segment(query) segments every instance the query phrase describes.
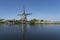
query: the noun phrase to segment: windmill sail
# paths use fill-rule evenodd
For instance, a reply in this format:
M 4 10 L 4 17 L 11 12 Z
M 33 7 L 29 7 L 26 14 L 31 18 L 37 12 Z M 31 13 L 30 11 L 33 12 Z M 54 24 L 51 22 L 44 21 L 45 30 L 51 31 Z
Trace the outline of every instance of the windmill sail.
M 26 23 L 27 19 L 27 15 L 31 15 L 33 13 L 27 13 L 26 15 L 25 11 L 25 7 L 23 5 L 23 13 L 21 14 L 17 14 L 22 16 L 21 17 L 22 23 Z

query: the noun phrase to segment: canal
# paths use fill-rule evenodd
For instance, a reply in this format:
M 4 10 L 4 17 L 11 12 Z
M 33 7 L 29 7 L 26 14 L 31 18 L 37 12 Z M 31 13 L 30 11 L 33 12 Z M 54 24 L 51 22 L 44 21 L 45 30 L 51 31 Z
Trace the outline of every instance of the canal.
M 4 24 L 0 24 L 0 40 L 60 40 L 60 24 L 38 24 L 32 25 L 26 24 L 28 25 L 23 24 L 23 27 L 20 23 L 20 25 L 15 24 L 17 25 L 10 25 Z

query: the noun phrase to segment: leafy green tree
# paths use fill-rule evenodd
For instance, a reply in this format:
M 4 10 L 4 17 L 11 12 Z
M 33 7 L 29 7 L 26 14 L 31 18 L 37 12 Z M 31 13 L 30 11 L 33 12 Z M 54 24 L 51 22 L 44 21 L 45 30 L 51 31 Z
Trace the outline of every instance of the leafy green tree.
M 21 20 L 16 20 L 15 24 L 16 23 L 17 24 L 21 24 L 22 23 Z
M 28 22 L 31 24 L 35 24 L 36 21 L 39 21 L 37 19 L 33 19 Z
M 40 20 L 42 22 L 45 20 Z
M 0 19 L 0 24 L 6 23 L 3 21 L 5 19 Z

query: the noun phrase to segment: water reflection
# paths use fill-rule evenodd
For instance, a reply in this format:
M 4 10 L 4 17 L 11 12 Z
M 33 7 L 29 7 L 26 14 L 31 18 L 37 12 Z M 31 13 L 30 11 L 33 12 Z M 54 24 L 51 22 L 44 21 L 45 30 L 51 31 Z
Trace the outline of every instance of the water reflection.
M 36 24 L 34 25 L 30 25 L 31 28 L 35 29 L 39 28 L 37 29 L 43 29 L 44 28 L 44 24 Z
M 40 24 L 41 29 L 43 29 L 44 28 L 44 24 Z
M 48 39 L 53 40 L 58 39 L 56 40 L 60 39 L 60 25 L 52 24 L 54 25 L 50 24 L 39 24 L 31 25 L 25 24 L 19 25 L 21 24 L 17 25 L 9 25 L 3 24 L 5 25 L 0 25 L 0 40 L 6 40 L 4 39 L 9 40 L 39 40 L 37 39 L 42 40 L 50 40 Z M 22 29 L 22 33 L 21 31 Z M 22 26 L 22 27 L 21 28 L 21 26 Z
M 26 24 L 22 24 L 22 40 L 26 40 L 26 34 L 27 28 L 26 30 L 27 25 Z

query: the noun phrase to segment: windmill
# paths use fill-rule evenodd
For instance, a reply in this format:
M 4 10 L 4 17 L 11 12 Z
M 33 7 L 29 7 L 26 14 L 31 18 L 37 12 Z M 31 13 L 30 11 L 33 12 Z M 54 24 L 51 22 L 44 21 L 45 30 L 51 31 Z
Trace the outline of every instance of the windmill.
M 33 13 L 25 13 L 25 7 L 23 7 L 23 13 L 21 14 L 17 14 L 21 16 L 22 24 L 26 24 L 27 22 L 27 15 L 31 15 Z
M 23 7 L 23 12 L 24 13 L 20 14 L 17 15 L 21 16 L 22 27 L 22 31 L 23 35 L 22 36 L 22 40 L 26 40 L 26 33 L 27 29 L 26 28 L 27 24 L 26 26 L 27 20 L 27 15 L 31 15 L 33 13 L 25 13 L 25 7 Z

